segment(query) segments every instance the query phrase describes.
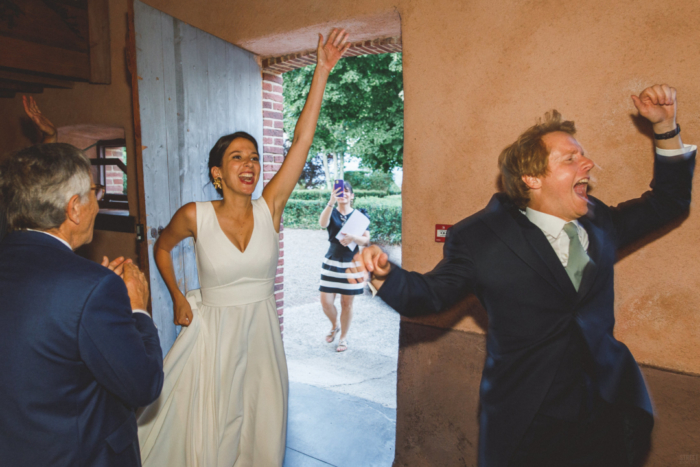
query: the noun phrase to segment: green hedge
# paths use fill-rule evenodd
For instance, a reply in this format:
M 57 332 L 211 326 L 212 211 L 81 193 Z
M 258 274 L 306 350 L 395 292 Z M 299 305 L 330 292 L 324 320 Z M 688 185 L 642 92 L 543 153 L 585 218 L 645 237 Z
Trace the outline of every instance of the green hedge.
M 401 230 L 402 216 L 400 195 L 386 198 L 373 197 L 356 199 L 355 207 L 366 209 L 371 220 L 369 229 L 373 243 L 401 244 Z M 321 212 L 326 205 L 327 200 L 309 200 L 289 199 L 284 212 L 284 224 L 285 228 L 309 229 L 322 229 L 318 221 Z
M 291 193 L 290 199 L 299 200 L 322 200 L 327 202 L 330 198 L 330 190 L 304 190 L 296 189 Z M 355 198 L 372 197 L 384 197 L 392 194 L 386 191 L 374 190 L 354 190 Z

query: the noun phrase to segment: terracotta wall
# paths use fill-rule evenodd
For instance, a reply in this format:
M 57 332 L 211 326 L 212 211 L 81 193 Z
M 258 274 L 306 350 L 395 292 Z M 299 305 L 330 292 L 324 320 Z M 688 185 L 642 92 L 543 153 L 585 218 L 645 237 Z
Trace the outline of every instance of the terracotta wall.
M 110 17 L 112 85 L 97 85 L 85 83 L 75 83 L 74 89 L 54 89 L 46 88 L 43 93 L 33 95 L 43 113 L 48 116 L 57 127 L 62 127 L 85 124 L 124 128 L 127 144 L 129 163 L 133 160 L 134 151 L 133 128 L 133 120 L 130 79 L 127 74 L 125 52 L 127 32 L 127 12 L 129 0 L 110 0 Z M 0 99 L 0 158 L 4 154 L 30 145 L 31 126 L 27 124 L 20 93 L 13 99 Z M 135 259 L 136 251 L 133 235 L 97 231 L 92 244 L 84 251 L 88 257 L 95 259 L 104 254 L 115 256 L 121 254 Z M 128 177 L 135 181 L 134 164 L 128 164 Z M 128 187 L 130 199 L 135 200 L 135 184 L 131 183 Z M 132 216 L 136 212 L 132 203 Z

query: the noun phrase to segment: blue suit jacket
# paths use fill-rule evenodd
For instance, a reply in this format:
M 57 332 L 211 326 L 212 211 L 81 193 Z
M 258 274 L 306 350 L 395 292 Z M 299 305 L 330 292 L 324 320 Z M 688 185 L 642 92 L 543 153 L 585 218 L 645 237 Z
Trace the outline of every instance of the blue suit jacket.
M 642 454 L 653 423 L 651 403 L 640 371 L 628 348 L 613 337 L 614 317 L 614 293 L 613 268 L 619 249 L 686 212 L 689 208 L 695 157 L 694 153 L 689 159 L 657 157 L 652 189 L 641 197 L 612 208 L 593 198 L 588 216 L 578 219 L 590 235 L 588 253 L 592 260 L 577 292 L 544 234 L 503 195 L 496 194 L 485 209 L 453 226 L 448 233 L 443 260 L 428 274 L 420 274 L 394 268 L 379 292 L 380 297 L 401 314 L 413 316 L 440 312 L 472 292 L 488 312 L 487 354 L 480 390 L 481 413 L 480 418 L 479 466 L 506 467 L 512 453 L 544 401 L 555 380 L 570 369 L 562 366 L 569 343 L 580 332 L 592 358 L 596 393 L 606 401 L 618 405 L 627 413 L 625 447 L 631 463 Z
M 9 234 L 0 244 L 0 399 L 0 464 L 14 467 L 61 466 L 140 466 L 135 408 L 147 405 L 157 398 L 163 385 L 162 354 L 156 329 L 150 317 L 142 313 L 132 313 L 127 291 L 122 279 L 106 268 L 78 256 L 58 240 L 40 232 L 16 231 Z

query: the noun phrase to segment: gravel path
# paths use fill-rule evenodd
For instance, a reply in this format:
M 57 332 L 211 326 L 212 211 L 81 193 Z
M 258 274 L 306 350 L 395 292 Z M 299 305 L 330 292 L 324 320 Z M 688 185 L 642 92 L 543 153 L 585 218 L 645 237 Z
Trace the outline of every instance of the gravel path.
M 303 383 L 371 400 L 391 408 L 396 408 L 396 373 L 398 354 L 399 315 L 377 298 L 373 299 L 369 293 L 355 297 L 353 321 L 348 336 L 349 349 L 342 353 L 335 352 L 335 344 L 327 344 L 324 339 L 331 326 L 320 307 L 318 285 L 322 260 L 328 247 L 327 231 L 284 229 L 284 338 L 290 381 Z M 401 247 L 388 247 L 387 251 L 394 262 L 401 264 Z M 339 309 L 339 298 L 335 303 Z

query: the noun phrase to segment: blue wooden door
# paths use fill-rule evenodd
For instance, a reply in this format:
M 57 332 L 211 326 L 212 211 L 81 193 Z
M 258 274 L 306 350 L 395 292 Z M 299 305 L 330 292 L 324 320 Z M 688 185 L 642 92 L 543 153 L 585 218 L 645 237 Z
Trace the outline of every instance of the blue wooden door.
M 172 301 L 153 259 L 153 246 L 161 228 L 166 226 L 177 209 L 189 202 L 217 199 L 218 195 L 210 184 L 208 174 L 208 152 L 219 137 L 237 131 L 247 131 L 262 143 L 263 126 L 262 115 L 262 76 L 254 55 L 135 0 L 134 16 L 140 121 L 141 125 L 144 190 L 146 211 L 146 234 L 148 249 L 153 317 L 158 329 L 164 354 L 171 348 L 179 330 L 173 323 Z M 193 239 L 185 239 L 172 253 L 179 288 L 183 293 L 199 287 Z M 262 176 L 253 196 L 261 196 Z

